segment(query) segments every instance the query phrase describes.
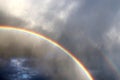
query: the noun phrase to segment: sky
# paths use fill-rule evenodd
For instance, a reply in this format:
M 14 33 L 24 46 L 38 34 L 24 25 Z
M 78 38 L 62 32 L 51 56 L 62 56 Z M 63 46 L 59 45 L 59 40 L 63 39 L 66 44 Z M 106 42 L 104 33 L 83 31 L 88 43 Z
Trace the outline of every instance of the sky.
M 96 80 L 102 80 L 100 79 L 110 80 L 108 79 L 118 80 L 120 75 L 120 65 L 119 61 L 120 51 L 120 27 L 119 29 L 120 23 L 119 25 L 120 19 L 120 1 L 118 0 L 0 0 L 0 25 L 7 25 L 12 26 L 29 29 L 39 33 L 41 33 L 47 36 L 56 41 L 62 45 L 67 49 L 70 51 L 85 65 Z
M 42 36 L 37 36 L 39 35 L 35 34 L 25 31 L 13 28 L 10 29 L 6 28 L 0 28 L 0 68 L 0 79 L 3 80 L 92 80 L 89 76 L 85 69 L 81 65 L 71 54 L 55 43 Z

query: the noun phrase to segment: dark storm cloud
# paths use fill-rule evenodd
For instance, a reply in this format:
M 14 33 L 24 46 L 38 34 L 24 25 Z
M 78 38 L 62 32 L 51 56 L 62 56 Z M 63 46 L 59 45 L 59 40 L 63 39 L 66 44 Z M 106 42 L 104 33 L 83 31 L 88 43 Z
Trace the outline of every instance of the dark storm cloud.
M 65 28 L 66 31 L 65 32 L 69 34 L 69 33 L 73 35 L 72 37 L 75 37 L 75 35 L 81 34 L 83 33 L 85 37 L 89 38 L 90 40 L 94 40 L 93 41 L 98 43 L 101 42 L 103 34 L 107 32 L 105 31 L 108 31 L 113 23 L 112 23 L 118 11 L 120 6 L 118 5 L 119 1 L 113 0 L 115 1 L 104 0 L 106 1 L 102 0 L 99 1 L 93 0 L 88 1 L 90 0 L 86 1 L 84 5 L 80 9 L 78 8 L 76 12 L 72 12 L 74 13 L 68 17 L 67 22 Z M 80 37 L 79 35 L 78 37 Z
M 78 7 L 77 10 L 70 15 L 69 16 L 67 20 L 66 24 L 64 28 L 65 29 L 63 33 L 62 31 L 62 35 L 60 39 L 60 43 L 64 44 L 63 45 L 74 53 L 75 53 L 76 56 L 82 60 L 82 61 L 88 68 L 94 72 L 98 71 L 98 72 L 94 74 L 98 77 L 96 77 L 97 80 L 113 78 L 113 80 L 114 80 L 114 76 L 117 74 L 113 74 L 115 75 L 108 73 L 111 72 L 111 73 L 113 72 L 109 66 L 112 66 L 107 64 L 109 63 L 105 61 L 105 57 L 104 56 L 110 53 L 107 53 L 104 43 L 105 43 L 104 39 L 107 32 L 112 28 L 114 23 L 114 19 L 118 13 L 118 12 L 120 8 L 119 4 L 120 2 L 119 0 L 86 0 L 83 5 L 82 8 Z M 108 45 L 107 43 L 106 45 Z M 102 74 L 103 73 L 105 74 Z

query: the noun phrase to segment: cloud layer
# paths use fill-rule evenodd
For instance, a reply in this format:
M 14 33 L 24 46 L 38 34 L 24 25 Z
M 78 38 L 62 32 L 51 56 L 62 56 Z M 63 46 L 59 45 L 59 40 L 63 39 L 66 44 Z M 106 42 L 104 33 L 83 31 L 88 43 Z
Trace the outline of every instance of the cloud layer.
M 119 58 L 120 54 L 119 55 L 120 49 L 119 51 L 120 45 L 120 41 L 119 39 L 120 35 L 119 31 L 120 11 L 120 4 L 119 6 L 120 1 L 118 0 L 66 0 L 43 0 L 45 1 L 39 0 L 35 0 L 37 1 L 31 0 L 11 0 L 10 4 L 8 0 L 1 0 L 0 3 L 0 24 L 3 25 L 19 26 L 20 27 L 24 26 L 24 28 L 31 29 L 34 31 L 39 32 L 50 37 L 51 38 L 57 41 L 65 47 L 76 55 L 76 57 L 80 59 L 93 75 L 97 80 L 106 79 L 104 80 L 111 79 L 118 80 L 119 72 L 119 70 L 118 70 L 120 66 L 119 62 Z M 109 62 L 114 64 L 109 64 Z

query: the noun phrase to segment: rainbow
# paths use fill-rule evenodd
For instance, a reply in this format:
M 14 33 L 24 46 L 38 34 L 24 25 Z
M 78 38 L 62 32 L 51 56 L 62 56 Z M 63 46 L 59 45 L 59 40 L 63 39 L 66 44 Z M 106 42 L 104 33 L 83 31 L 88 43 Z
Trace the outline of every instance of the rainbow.
M 56 42 L 47 37 L 44 36 L 38 33 L 36 33 L 30 30 L 18 28 L 13 27 L 9 26 L 0 26 L 0 31 L 1 29 L 4 30 L 16 30 L 21 31 L 25 33 L 31 34 L 35 36 L 39 37 L 43 39 L 56 46 L 66 53 L 66 54 L 72 58 L 84 72 L 89 79 L 89 80 L 93 80 L 93 79 L 89 72 L 88 71 L 78 59 L 73 56 L 71 52 L 67 50 L 62 46 Z

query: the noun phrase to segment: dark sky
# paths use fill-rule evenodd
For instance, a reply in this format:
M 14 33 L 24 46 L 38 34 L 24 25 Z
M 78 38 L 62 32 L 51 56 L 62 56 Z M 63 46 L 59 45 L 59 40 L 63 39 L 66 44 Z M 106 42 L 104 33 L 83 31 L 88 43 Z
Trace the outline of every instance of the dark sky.
M 32 29 L 34 31 L 39 32 L 55 40 L 61 44 L 73 53 L 76 57 L 80 59 L 83 64 L 87 67 L 96 80 L 118 80 L 118 76 L 120 76 L 120 69 L 119 71 L 120 65 L 119 61 L 120 51 L 120 34 L 119 29 L 120 31 L 119 25 L 120 17 L 120 0 L 34 0 L 10 0 L 0 0 L 0 25 L 6 25 L 19 27 L 23 27 L 28 29 Z

